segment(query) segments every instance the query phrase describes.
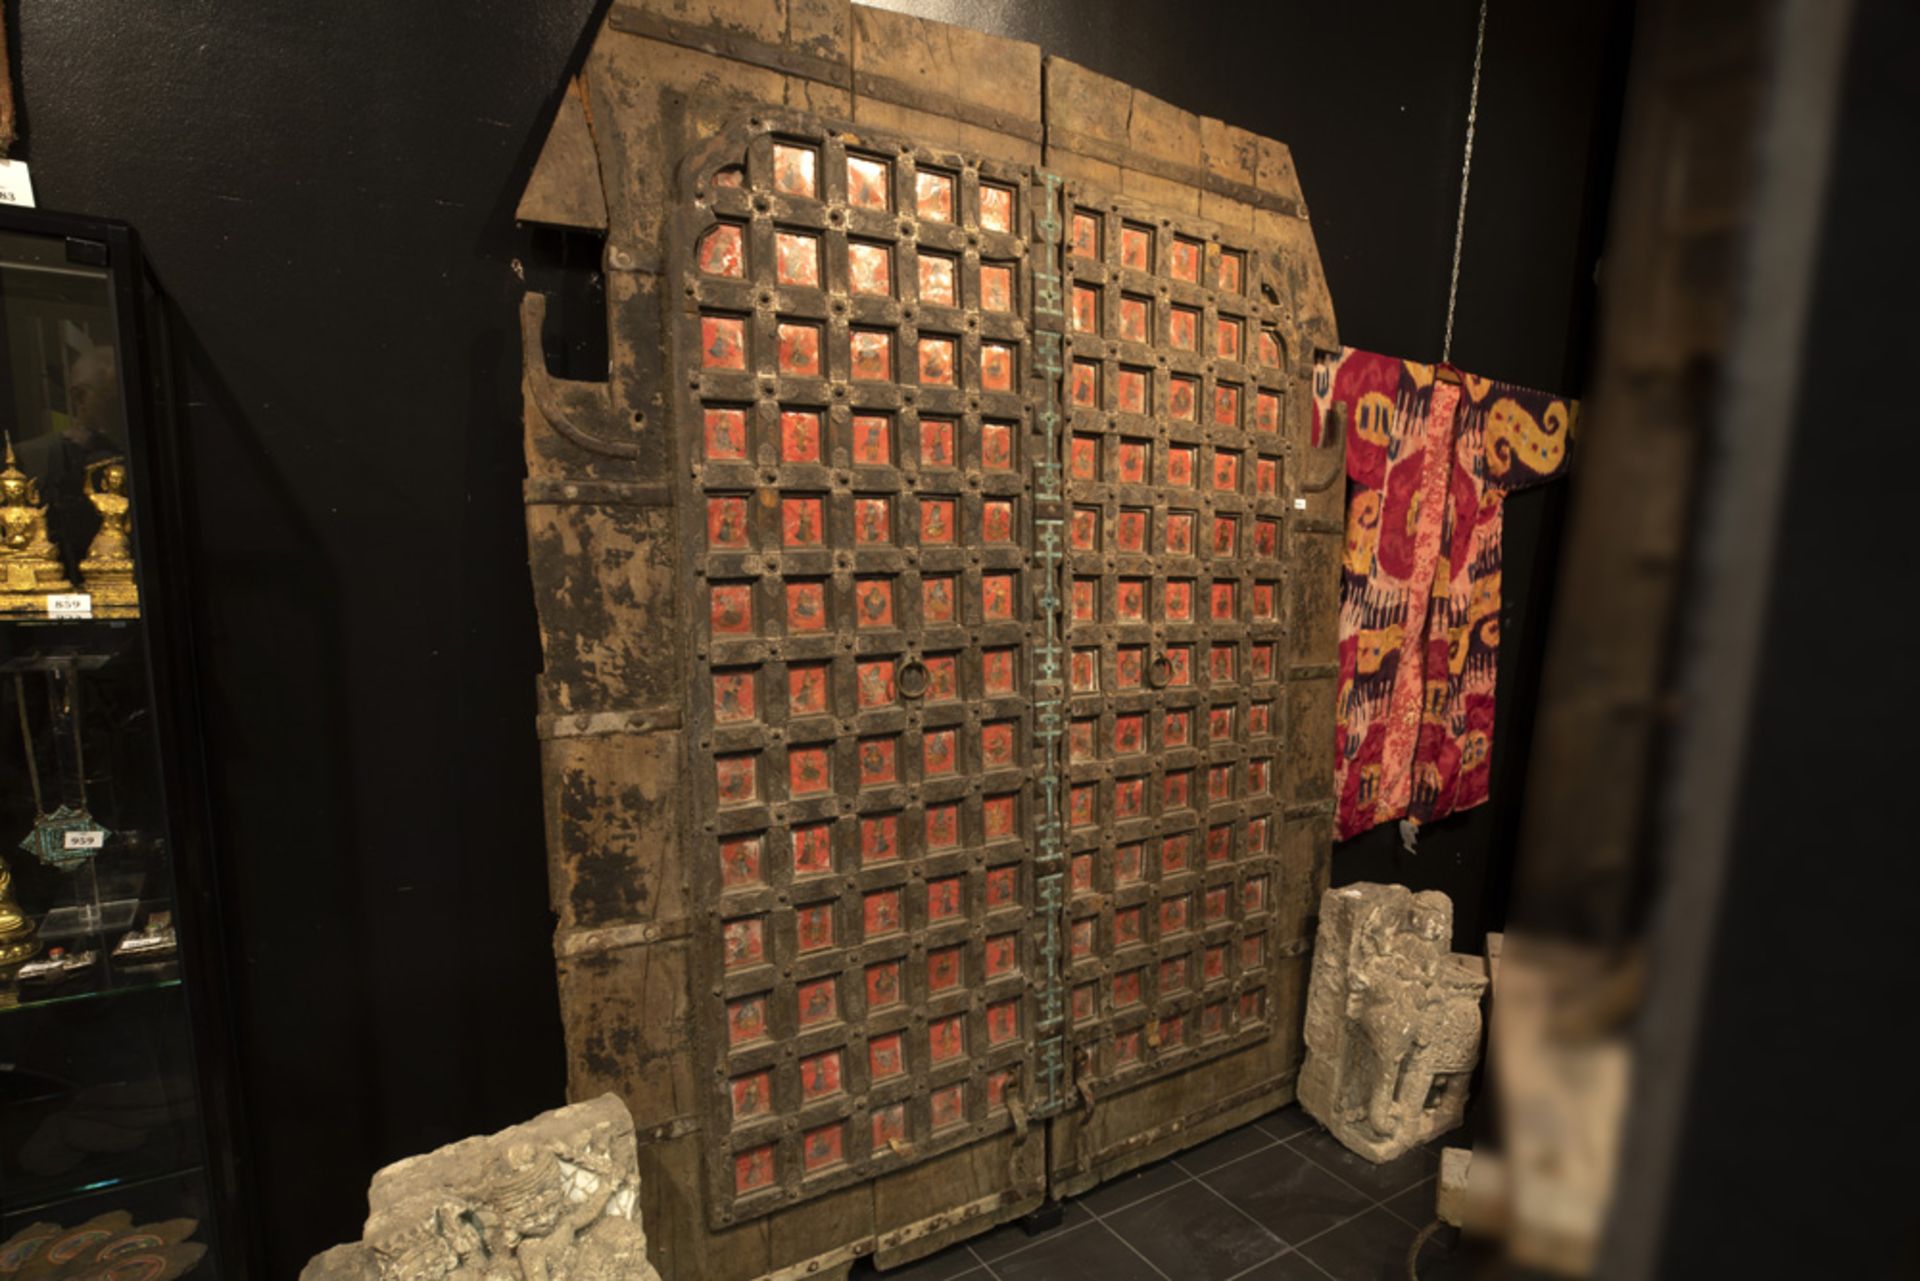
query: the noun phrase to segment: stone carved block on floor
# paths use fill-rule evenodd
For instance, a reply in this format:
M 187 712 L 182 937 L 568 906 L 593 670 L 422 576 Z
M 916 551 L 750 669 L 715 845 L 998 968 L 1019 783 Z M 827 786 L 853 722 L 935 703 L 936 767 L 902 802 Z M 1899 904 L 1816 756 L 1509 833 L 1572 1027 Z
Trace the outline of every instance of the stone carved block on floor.
M 364 1239 L 319 1254 L 302 1271 L 304 1281 L 660 1281 L 649 1261 L 638 1211 L 639 1180 L 634 1125 L 625 1105 L 612 1095 L 558 1109 L 490 1136 L 470 1138 L 380 1169 L 372 1179 Z
M 1488 982 L 1484 958 L 1450 951 L 1453 906 L 1446 895 L 1431 891 L 1415 893 L 1401 886 L 1363 883 L 1327 890 L 1322 899 L 1304 1026 L 1306 1056 L 1298 1084 L 1301 1105 L 1349 1149 L 1375 1162 L 1388 1161 L 1462 1122 L 1469 1078 L 1479 1060 L 1482 1032 L 1481 1002 Z

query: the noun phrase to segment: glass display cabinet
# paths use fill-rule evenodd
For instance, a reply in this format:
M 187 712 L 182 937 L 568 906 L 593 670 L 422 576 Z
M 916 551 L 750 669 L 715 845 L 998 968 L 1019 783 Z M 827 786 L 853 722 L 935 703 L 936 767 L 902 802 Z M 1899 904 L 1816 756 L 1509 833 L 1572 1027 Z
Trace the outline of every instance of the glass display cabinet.
M 220 1234 L 231 1229 L 234 1140 L 226 1099 L 217 939 L 177 538 L 174 464 L 166 430 L 157 308 L 131 230 L 117 224 L 0 208 L 0 1274 L 159 1279 L 237 1274 Z

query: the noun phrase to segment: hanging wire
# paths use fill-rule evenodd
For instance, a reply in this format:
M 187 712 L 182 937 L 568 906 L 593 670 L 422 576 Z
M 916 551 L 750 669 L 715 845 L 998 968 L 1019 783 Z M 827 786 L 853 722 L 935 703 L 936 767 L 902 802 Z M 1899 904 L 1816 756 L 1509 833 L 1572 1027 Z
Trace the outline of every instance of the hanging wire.
M 26 696 L 23 674 L 14 672 L 15 696 L 27 769 L 35 805 L 36 818 L 46 817 L 46 812 L 37 762 L 37 753 L 33 739 L 26 704 Z
M 1470 179 L 1488 4 L 1488 0 L 1481 0 L 1479 11 L 1456 225 L 1442 353 L 1442 363 L 1449 361 L 1453 334 Z
M 61 664 L 65 679 L 63 695 L 63 711 L 73 730 L 75 768 L 77 776 L 80 803 L 83 809 L 89 806 L 84 748 L 84 726 L 81 699 L 80 668 L 72 659 Z

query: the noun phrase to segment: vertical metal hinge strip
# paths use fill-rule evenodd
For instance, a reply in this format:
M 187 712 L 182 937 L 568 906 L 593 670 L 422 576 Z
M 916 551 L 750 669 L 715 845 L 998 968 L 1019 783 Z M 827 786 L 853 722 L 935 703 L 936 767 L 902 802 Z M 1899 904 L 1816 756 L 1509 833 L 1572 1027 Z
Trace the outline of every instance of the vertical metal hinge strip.
M 1032 1115 L 1042 1118 L 1064 1110 L 1071 1096 L 1065 1041 L 1067 1010 L 1064 973 L 1065 849 L 1063 779 L 1061 761 L 1065 706 L 1062 572 L 1065 562 L 1061 389 L 1064 318 L 1060 257 L 1063 222 L 1059 209 L 1061 181 L 1057 174 L 1040 172 L 1034 185 L 1032 269 L 1035 404 L 1039 443 L 1032 456 L 1036 630 L 1033 680 L 1034 748 L 1040 759 L 1035 868 L 1036 907 L 1043 917 L 1036 1023 L 1036 1088 Z

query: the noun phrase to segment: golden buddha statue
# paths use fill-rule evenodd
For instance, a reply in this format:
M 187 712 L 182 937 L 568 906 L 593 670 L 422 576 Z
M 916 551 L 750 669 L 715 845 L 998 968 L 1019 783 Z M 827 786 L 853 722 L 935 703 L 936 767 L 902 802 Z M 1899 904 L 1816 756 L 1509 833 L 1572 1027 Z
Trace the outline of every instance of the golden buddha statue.
M 12 981 L 20 965 L 36 954 L 40 946 L 36 926 L 13 897 L 11 872 L 4 859 L 0 857 L 0 1008 L 15 1003 L 18 997 Z
M 138 596 L 133 573 L 131 500 L 126 493 L 127 472 L 124 458 L 110 457 L 87 465 L 86 495 L 102 521 L 80 566 L 84 590 L 92 596 L 96 616 L 129 616 L 138 614 Z
M 45 507 L 36 482 L 19 469 L 10 437 L 6 439 L 4 470 L 0 470 L 0 612 L 44 611 L 46 595 L 70 592 L 72 588 L 46 531 Z

